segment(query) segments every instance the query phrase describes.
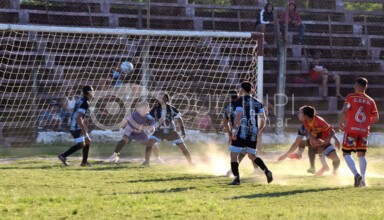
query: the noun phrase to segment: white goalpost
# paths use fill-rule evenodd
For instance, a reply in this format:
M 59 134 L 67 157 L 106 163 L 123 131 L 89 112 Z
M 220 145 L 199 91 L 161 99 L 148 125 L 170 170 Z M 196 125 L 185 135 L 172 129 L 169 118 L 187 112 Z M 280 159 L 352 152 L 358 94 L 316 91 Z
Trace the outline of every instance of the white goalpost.
M 144 98 L 152 105 L 158 92 L 167 92 L 171 98 L 171 103 L 182 112 L 187 129 L 208 132 L 221 132 L 221 111 L 227 101 L 227 92 L 232 89 L 238 89 L 239 83 L 246 80 L 255 84 L 258 99 L 263 100 L 263 33 L 227 32 L 207 32 L 89 28 L 0 24 L 0 80 L 1 84 L 0 131 L 0 146 L 25 146 L 29 143 L 34 143 L 40 132 L 67 132 L 67 122 L 74 100 L 79 97 L 82 85 L 92 85 L 96 91 L 88 120 L 93 130 L 108 130 L 115 131 L 120 129 L 124 117 L 132 108 L 132 104 Z M 134 71 L 129 74 L 120 73 L 117 68 L 124 60 L 133 63 Z

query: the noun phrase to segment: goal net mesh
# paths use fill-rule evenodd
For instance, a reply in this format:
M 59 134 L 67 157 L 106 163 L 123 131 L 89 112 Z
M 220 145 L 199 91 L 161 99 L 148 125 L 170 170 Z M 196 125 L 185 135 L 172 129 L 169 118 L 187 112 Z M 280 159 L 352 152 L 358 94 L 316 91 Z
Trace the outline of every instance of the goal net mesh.
M 1 145 L 15 145 L 35 142 L 37 135 L 42 132 L 68 132 L 68 120 L 73 108 L 74 101 L 81 96 L 81 87 L 90 84 L 97 92 L 92 102 L 88 122 L 91 130 L 120 130 L 123 119 L 132 109 L 133 105 L 138 100 L 147 100 L 152 107 L 155 99 L 154 95 L 161 91 L 169 93 L 173 105 L 181 112 L 187 129 L 205 132 L 221 132 L 223 129 L 221 125 L 221 112 L 228 99 L 227 92 L 232 89 L 238 89 L 239 83 L 246 80 L 256 85 L 257 73 L 258 39 L 254 37 L 234 36 L 220 36 L 220 32 L 198 35 L 194 32 L 179 32 L 153 31 L 142 32 L 135 30 L 123 32 L 110 30 L 105 33 L 71 33 L 70 29 L 63 31 L 54 29 L 40 30 L 37 26 L 36 30 L 27 30 L 7 28 L 0 31 L 0 74 L 1 88 L 0 141 Z M 133 63 L 134 71 L 130 73 L 121 73 L 118 66 L 125 61 Z

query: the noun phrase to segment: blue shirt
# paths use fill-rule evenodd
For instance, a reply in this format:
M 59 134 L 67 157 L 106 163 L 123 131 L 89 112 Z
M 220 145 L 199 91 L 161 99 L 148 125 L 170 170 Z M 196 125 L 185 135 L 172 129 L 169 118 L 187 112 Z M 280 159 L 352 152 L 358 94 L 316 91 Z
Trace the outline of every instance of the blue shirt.
M 81 128 L 78 124 L 76 119 L 79 113 L 83 113 L 82 118 L 85 118 L 88 113 L 89 115 L 89 107 L 90 105 L 88 100 L 84 95 L 83 97 L 77 100 L 75 104 L 75 106 L 71 115 L 69 121 L 70 130 L 74 131 L 75 130 L 81 130 Z

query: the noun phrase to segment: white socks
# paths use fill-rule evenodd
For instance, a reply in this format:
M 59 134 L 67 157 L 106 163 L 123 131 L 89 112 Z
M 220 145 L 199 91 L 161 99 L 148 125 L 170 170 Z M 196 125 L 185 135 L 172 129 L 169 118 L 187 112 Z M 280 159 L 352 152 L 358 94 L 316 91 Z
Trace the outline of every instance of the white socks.
M 360 171 L 362 173 L 360 173 L 364 181 L 365 179 L 366 170 L 367 166 L 367 162 L 365 156 L 361 157 L 359 157 L 359 161 Z
M 344 156 L 344 158 L 349 168 L 352 172 L 354 176 L 358 174 L 357 169 L 356 171 L 355 163 L 352 157 L 352 156 L 347 154 L 347 155 Z

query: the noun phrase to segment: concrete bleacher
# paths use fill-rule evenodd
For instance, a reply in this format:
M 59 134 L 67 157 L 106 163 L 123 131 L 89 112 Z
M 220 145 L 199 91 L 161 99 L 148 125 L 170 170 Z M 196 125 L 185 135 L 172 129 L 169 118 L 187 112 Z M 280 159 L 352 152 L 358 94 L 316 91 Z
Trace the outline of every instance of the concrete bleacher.
M 359 76 L 367 77 L 371 83 L 368 93 L 374 97 L 381 97 L 384 91 L 383 85 L 384 79 L 384 17 L 382 13 L 374 12 L 347 11 L 340 7 L 341 0 L 329 1 L 334 10 L 319 8 L 297 8 L 306 26 L 304 43 L 299 46 L 296 32 L 288 35 L 288 53 L 286 79 L 286 95 L 291 98 L 293 93 L 296 101 L 293 108 L 297 109 L 300 105 L 311 103 L 332 123 L 336 123 L 338 111 L 344 100 L 332 98 L 326 100 L 319 98 L 319 84 L 307 83 L 298 85 L 295 81 L 296 77 L 306 78 L 311 51 L 320 51 L 324 62 L 330 71 L 341 76 L 341 92 L 345 95 L 352 91 L 353 79 Z M 51 0 L 32 5 L 22 4 L 15 0 L 9 0 L 7 4 L 0 5 L 0 23 L 41 24 L 71 26 L 145 28 L 149 25 L 151 29 L 238 31 L 254 31 L 259 10 L 263 7 L 263 0 L 257 6 L 249 5 L 224 6 L 192 4 L 185 0 L 151 3 L 151 24 L 147 24 L 147 4 L 138 2 L 89 0 Z M 0 112 L 2 116 L 0 122 L 5 134 L 14 126 L 20 127 L 19 120 L 29 121 L 48 105 L 50 99 L 57 98 L 49 93 L 55 91 L 62 94 L 61 85 L 81 84 L 85 82 L 75 82 L 79 75 L 90 70 L 77 66 L 68 66 L 75 60 L 88 62 L 103 71 L 108 72 L 110 67 L 118 57 L 109 56 L 98 60 L 92 60 L 86 56 L 87 48 L 77 46 L 89 43 L 88 47 L 112 51 L 127 43 L 125 38 L 121 44 L 111 41 L 91 41 L 80 36 L 72 43 L 56 42 L 46 36 L 44 41 L 34 42 L 22 36 L 0 39 L 0 55 L 13 57 L 8 62 L 0 64 L 0 76 L 2 96 Z M 265 46 L 264 94 L 269 94 L 272 102 L 276 88 L 278 60 L 276 42 Z M 45 68 L 39 68 L 38 81 L 41 85 L 49 85 L 49 91 L 42 86 L 36 95 L 44 101 L 33 111 L 26 109 L 16 111 L 6 106 L 31 105 L 29 97 L 18 93 L 33 93 L 31 83 L 26 80 L 33 77 L 32 67 L 37 65 Z M 157 81 L 159 87 L 166 87 L 173 79 L 181 79 L 174 76 L 179 72 L 175 71 L 175 75 L 171 74 L 166 77 L 160 73 L 154 74 L 153 79 Z M 5 42 L 11 40 L 20 45 L 20 49 L 10 54 Z M 23 129 L 29 129 L 28 134 L 33 136 L 36 132 L 34 123 L 23 123 Z M 296 117 L 291 115 L 292 105 L 288 103 L 286 117 L 293 117 L 291 127 L 298 125 Z M 201 60 L 200 68 L 210 62 L 214 63 L 219 61 L 207 58 Z M 266 33 L 267 42 L 275 42 L 274 34 Z M 334 83 L 329 83 L 329 94 L 334 94 Z M 48 57 L 44 51 L 56 51 L 56 55 Z M 225 82 L 217 81 L 216 86 L 226 88 Z M 95 74 L 94 81 L 103 80 L 100 75 Z M 384 104 L 384 100 L 378 99 L 379 106 Z M 241 62 L 241 58 L 233 58 L 234 62 Z M 172 68 L 186 69 L 182 66 L 172 66 Z M 200 74 L 209 74 L 208 69 Z M 186 45 L 176 45 L 176 47 L 186 47 Z M 197 90 L 202 85 L 194 85 Z M 275 10 L 283 10 L 277 6 Z M 10 85 L 16 86 L 11 90 Z M 195 67 L 188 67 L 191 71 Z M 383 129 L 378 125 L 376 129 Z M 122 57 L 130 54 L 121 54 Z

